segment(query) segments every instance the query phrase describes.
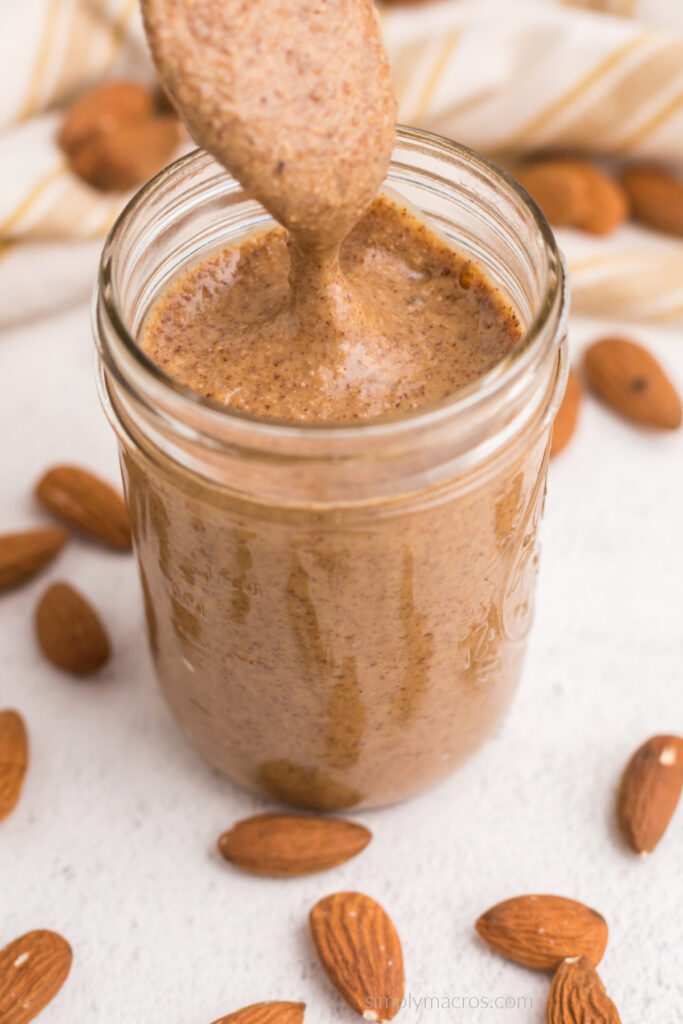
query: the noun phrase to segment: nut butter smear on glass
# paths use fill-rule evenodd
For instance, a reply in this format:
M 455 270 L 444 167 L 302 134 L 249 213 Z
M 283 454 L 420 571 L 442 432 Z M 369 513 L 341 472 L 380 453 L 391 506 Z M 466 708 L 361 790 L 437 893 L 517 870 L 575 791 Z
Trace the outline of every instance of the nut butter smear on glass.
M 142 347 L 171 377 L 213 400 L 261 416 L 313 422 L 364 419 L 415 408 L 445 397 L 493 367 L 521 335 L 515 318 L 478 272 L 399 202 L 378 194 L 388 168 L 394 140 L 396 106 L 377 16 L 371 0 L 142 0 L 146 29 L 160 75 L 196 140 L 213 154 L 284 227 L 250 237 L 190 270 L 169 290 L 148 318 Z

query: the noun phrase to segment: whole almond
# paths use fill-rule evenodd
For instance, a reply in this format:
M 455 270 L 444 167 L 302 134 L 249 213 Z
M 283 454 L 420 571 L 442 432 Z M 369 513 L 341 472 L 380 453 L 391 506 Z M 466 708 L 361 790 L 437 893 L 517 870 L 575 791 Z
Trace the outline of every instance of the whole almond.
M 620 1017 L 614 1004 L 607 994 L 598 973 L 588 959 L 580 957 L 566 960 L 558 969 L 552 981 L 546 1009 L 546 1024 L 621 1024 Z
M 528 163 L 516 172 L 520 184 L 528 191 L 538 204 L 551 224 L 557 227 L 568 227 L 575 226 L 589 215 L 589 202 L 587 186 L 584 176 L 573 161 L 558 160 L 541 160 Z
M 242 1008 L 216 1020 L 212 1024 L 301 1024 L 304 1018 L 305 1003 L 299 1002 L 283 1002 L 271 1001 L 252 1004 Z
M 145 121 L 125 124 L 107 133 L 94 136 L 80 147 L 71 158 L 71 167 L 81 178 L 94 187 L 106 191 L 124 191 L 137 187 L 148 180 L 168 163 L 178 145 L 180 137 L 179 122 L 175 116 L 158 116 Z
M 66 112 L 57 140 L 60 147 L 68 155 L 73 155 L 78 149 L 95 136 L 115 131 L 123 125 L 147 120 L 153 115 L 155 103 L 153 93 L 141 83 L 130 80 L 119 80 L 99 86 L 85 93 Z
M 476 928 L 482 938 L 498 952 L 526 966 L 543 970 L 555 970 L 566 957 L 586 956 L 596 966 L 602 957 L 608 939 L 608 928 L 603 916 L 581 903 L 562 897 L 550 895 L 526 895 L 503 901 L 490 909 L 476 923 Z
M 59 527 L 47 527 L 0 535 L 0 591 L 12 588 L 32 578 L 58 554 L 68 538 L 67 531 Z
M 594 342 L 586 351 L 584 357 L 584 370 L 587 381 L 594 392 L 604 401 L 623 416 L 641 425 L 653 428 L 674 430 L 680 427 L 682 420 L 681 401 L 672 383 L 655 357 L 644 347 L 630 340 L 617 337 L 611 337 Z
M 121 550 L 131 550 L 131 536 L 127 511 L 122 495 L 106 482 L 85 469 L 68 465 L 61 465 L 52 468 L 45 473 L 36 486 L 36 496 L 48 510 L 71 525 L 108 545 Z
M 391 1021 L 401 1007 L 405 983 L 401 943 L 393 923 L 380 905 L 368 896 L 355 892 L 340 892 L 320 900 L 310 912 L 309 922 L 312 939 L 318 957 L 332 984 L 351 1007 L 368 1021 Z
M 633 754 L 623 774 L 617 800 L 617 814 L 621 829 L 628 843 L 636 853 L 647 854 L 653 851 L 664 834 L 674 814 L 683 790 L 683 738 L 673 735 L 661 735 L 650 738 Z
M 6 818 L 16 806 L 20 797 L 27 768 L 29 755 L 27 731 L 23 719 L 15 710 L 0 711 L 0 820 Z
M 647 166 L 635 166 L 626 170 L 622 177 L 622 183 L 629 197 L 634 218 L 648 226 L 669 234 L 683 236 L 683 180 L 657 167 Z
M 624 189 L 614 180 L 595 166 L 583 160 L 563 158 L 534 160 L 517 171 L 518 180 L 537 202 L 550 222 L 557 227 L 575 227 L 597 235 L 608 235 L 624 222 L 628 214 L 628 200 Z
M 27 1024 L 35 1018 L 56 995 L 64 983 L 70 971 L 72 954 L 69 944 L 57 933 L 46 930 L 36 930 L 28 933 L 17 939 L 0 951 L 0 1021 L 4 1024 Z
M 243 870 L 256 874 L 274 877 L 290 877 L 327 870 L 346 861 L 361 852 L 373 838 L 370 831 L 362 826 L 342 819 L 315 817 L 291 814 L 268 813 L 255 816 L 237 823 L 219 838 L 218 847 L 223 857 Z
M 41 649 L 51 662 L 61 669 L 76 675 L 86 675 L 94 672 L 105 664 L 109 657 L 110 649 L 108 637 L 99 617 L 87 600 L 72 587 L 64 583 L 56 583 L 49 588 L 39 602 L 36 613 L 36 630 Z
M 582 387 L 578 376 L 574 370 L 570 367 L 565 393 L 561 404 L 558 410 L 553 426 L 550 451 L 551 457 L 556 455 L 566 448 L 574 435 L 578 419 L 580 405 L 582 397 Z

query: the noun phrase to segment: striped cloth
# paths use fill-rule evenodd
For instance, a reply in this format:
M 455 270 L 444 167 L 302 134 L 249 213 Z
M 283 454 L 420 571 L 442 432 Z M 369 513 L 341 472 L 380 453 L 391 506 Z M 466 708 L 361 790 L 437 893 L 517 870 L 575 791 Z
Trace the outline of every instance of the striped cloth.
M 520 154 L 539 149 L 579 149 L 613 161 L 635 158 L 657 159 L 683 171 L 683 0 L 432 0 L 426 3 L 384 6 L 380 14 L 393 67 L 401 121 L 440 132 L 508 162 Z M 0 325 L 35 316 L 83 298 L 91 287 L 101 239 L 121 207 L 124 197 L 99 193 L 72 175 L 54 141 L 62 107 L 89 86 L 108 78 L 129 77 L 153 81 L 136 0 L 25 0 L 0 4 L 0 38 L 5 41 L 0 98 Z M 576 232 L 560 233 L 571 266 L 575 309 L 599 316 L 659 320 L 683 320 L 683 244 L 628 226 L 608 240 L 591 239 Z

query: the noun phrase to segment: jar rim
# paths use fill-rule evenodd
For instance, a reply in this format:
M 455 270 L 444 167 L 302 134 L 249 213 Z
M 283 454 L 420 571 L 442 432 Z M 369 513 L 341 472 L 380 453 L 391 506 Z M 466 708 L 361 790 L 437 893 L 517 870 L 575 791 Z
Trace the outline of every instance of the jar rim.
M 567 313 L 565 301 L 566 269 L 552 229 L 538 205 L 513 176 L 493 161 L 472 149 L 438 134 L 421 129 L 397 125 L 396 142 L 411 143 L 433 151 L 441 158 L 449 157 L 501 183 L 531 215 L 546 257 L 540 291 L 543 297 L 528 327 L 514 347 L 485 374 L 449 395 L 420 407 L 365 420 L 349 421 L 300 422 L 260 416 L 219 403 L 194 391 L 173 378 L 146 354 L 126 325 L 116 291 L 114 267 L 119 241 L 128 224 L 154 194 L 170 181 L 183 175 L 187 169 L 215 159 L 205 151 L 197 148 L 175 160 L 144 185 L 128 202 L 117 218 L 105 239 L 93 301 L 94 322 L 103 311 L 128 356 L 152 386 L 161 388 L 177 405 L 219 427 L 229 424 L 250 436 L 250 444 L 262 442 L 266 446 L 269 439 L 315 442 L 315 438 L 336 444 L 371 439 L 379 442 L 415 429 L 438 426 L 442 420 L 456 414 L 463 414 L 503 390 L 534 361 L 547 336 L 546 328 L 553 315 L 557 315 L 560 328 Z M 99 353 L 108 371 L 124 385 L 125 381 L 108 345 L 103 343 L 102 333 L 95 330 Z

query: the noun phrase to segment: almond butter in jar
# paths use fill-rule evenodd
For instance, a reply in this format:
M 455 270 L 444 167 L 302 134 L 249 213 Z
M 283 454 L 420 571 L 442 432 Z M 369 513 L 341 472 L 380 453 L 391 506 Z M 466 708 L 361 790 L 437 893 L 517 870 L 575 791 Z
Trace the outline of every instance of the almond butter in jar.
M 206 154 L 194 153 L 173 165 L 143 189 L 114 226 L 104 250 L 94 312 L 102 399 L 119 440 L 153 654 L 162 689 L 185 734 L 212 764 L 242 784 L 293 804 L 324 810 L 391 803 L 441 780 L 479 746 L 500 721 L 517 685 L 532 612 L 538 523 L 543 505 L 550 426 L 565 383 L 565 283 L 561 259 L 547 223 L 514 182 L 486 160 L 451 142 L 416 130 L 400 129 L 386 186 L 406 200 L 496 287 L 521 324 L 521 338 L 488 372 L 441 400 L 391 416 L 337 424 L 275 421 L 210 401 L 170 377 L 141 349 L 148 313 L 182 272 L 273 221 L 230 175 Z

